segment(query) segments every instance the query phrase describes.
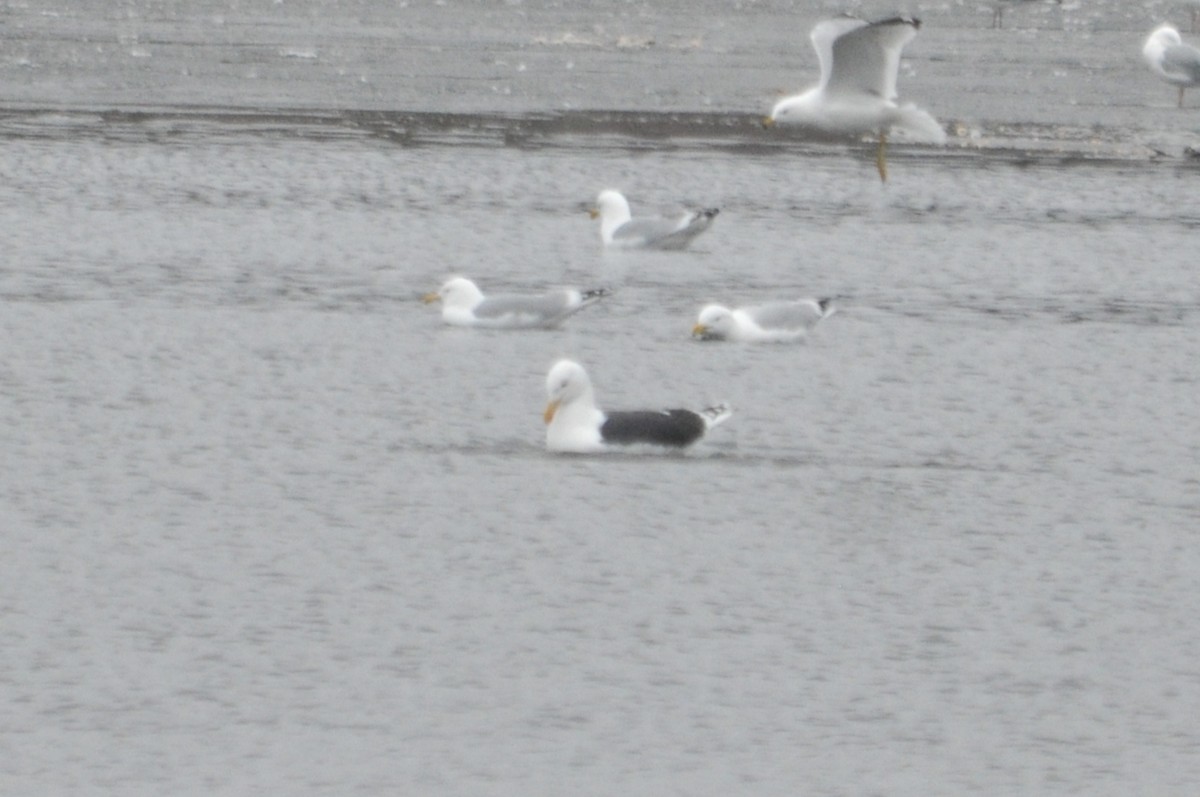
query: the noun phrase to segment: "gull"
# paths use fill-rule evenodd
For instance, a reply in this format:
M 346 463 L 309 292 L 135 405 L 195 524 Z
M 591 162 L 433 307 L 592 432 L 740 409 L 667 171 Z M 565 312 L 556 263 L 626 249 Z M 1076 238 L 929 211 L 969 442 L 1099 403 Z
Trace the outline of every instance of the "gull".
M 809 331 L 821 321 L 836 312 L 829 299 L 815 299 L 807 298 L 794 301 L 783 301 L 732 309 L 715 304 L 703 308 L 692 331 L 693 336 L 701 340 L 724 340 L 736 342 L 789 342 L 805 339 Z
M 555 328 L 570 316 L 611 294 L 608 289 L 600 288 L 583 291 L 575 289 L 561 289 L 549 291 L 539 295 L 499 295 L 487 298 L 470 279 L 456 277 L 445 282 L 437 292 L 427 294 L 422 298 L 425 303 L 442 302 L 442 320 L 448 325 L 496 328 Z
M 548 402 L 543 417 L 547 427 L 546 445 L 549 451 L 571 453 L 596 453 L 639 444 L 664 449 L 683 449 L 702 439 L 708 431 L 728 419 L 732 413 L 730 405 L 722 403 L 697 411 L 681 409 L 604 412 L 597 408 L 591 382 L 585 369 L 575 361 L 564 359 L 557 362 L 548 373 L 546 383 Z
M 632 219 L 629 205 L 625 197 L 617 190 L 608 189 L 600 192 L 597 198 L 596 207 L 589 211 L 592 218 L 601 218 L 601 238 L 605 245 L 620 248 L 644 248 L 670 250 L 680 250 L 686 248 L 696 236 L 708 229 L 719 212 L 717 207 L 687 212 L 675 219 L 659 218 Z
M 1143 47 L 1142 54 L 1149 67 L 1164 80 L 1178 86 L 1178 107 L 1183 108 L 1185 89 L 1200 83 L 1200 50 L 1183 43 L 1178 30 L 1169 24 L 1163 24 L 1150 34 Z
M 872 23 L 849 16 L 820 21 L 812 30 L 810 36 L 820 64 L 820 83 L 803 93 L 785 98 L 776 103 L 763 125 L 793 125 L 826 135 L 844 136 L 870 134 L 879 136 L 876 163 L 881 180 L 887 180 L 886 151 L 887 135 L 891 128 L 904 129 L 939 145 L 945 142 L 945 132 L 931 115 L 911 104 L 897 105 L 896 83 L 901 52 L 905 44 L 914 38 L 920 25 L 919 20 L 902 16 Z

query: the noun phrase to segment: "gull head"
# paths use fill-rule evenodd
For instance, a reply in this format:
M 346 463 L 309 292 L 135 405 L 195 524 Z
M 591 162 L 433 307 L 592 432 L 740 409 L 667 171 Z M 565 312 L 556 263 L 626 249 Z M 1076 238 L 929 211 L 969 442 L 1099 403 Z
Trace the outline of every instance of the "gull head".
M 460 277 L 456 277 L 445 282 L 437 292 L 427 294 L 422 298 L 425 303 L 441 301 L 446 308 L 461 308 L 468 309 L 473 308 L 485 299 L 482 292 L 471 280 Z
M 543 419 L 547 425 L 552 422 L 559 408 L 564 405 L 568 405 L 586 395 L 590 394 L 592 389 L 589 377 L 583 367 L 575 361 L 564 359 L 556 363 L 547 374 L 546 387 L 548 403 L 543 415 Z
M 697 323 L 692 327 L 692 336 L 700 340 L 726 340 L 733 331 L 735 324 L 732 313 L 728 308 L 718 305 L 709 305 L 702 309 L 698 317 Z
M 824 111 L 819 86 L 803 93 L 782 98 L 776 102 L 768 116 L 764 117 L 762 123 L 765 128 L 791 125 L 821 128 Z
M 607 189 L 600 192 L 597 198 L 596 206 L 591 213 L 593 218 L 599 217 L 601 222 L 600 229 L 601 238 L 606 243 L 610 243 L 616 230 L 632 219 L 628 202 L 619 191 L 612 189 Z
M 1161 72 L 1163 68 L 1162 64 L 1165 52 L 1169 47 L 1181 45 L 1182 39 L 1177 29 L 1169 24 L 1163 24 L 1154 30 L 1147 38 L 1144 44 L 1142 53 L 1145 60 L 1152 69 Z
M 630 210 L 627 200 L 619 191 L 612 189 L 607 189 L 600 192 L 596 201 L 596 206 L 589 212 L 593 218 L 599 217 L 616 220 L 627 221 L 631 216 Z

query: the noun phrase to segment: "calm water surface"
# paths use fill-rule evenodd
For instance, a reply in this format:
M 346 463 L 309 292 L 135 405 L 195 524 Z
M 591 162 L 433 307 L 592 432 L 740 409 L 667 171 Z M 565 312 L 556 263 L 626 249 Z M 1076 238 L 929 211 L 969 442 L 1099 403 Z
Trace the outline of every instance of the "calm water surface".
M 1118 120 L 1103 156 L 1062 134 L 1058 153 L 897 150 L 889 185 L 879 185 L 866 149 L 782 147 L 739 132 L 665 138 L 561 132 L 536 140 L 471 133 L 415 143 L 368 126 L 268 112 L 252 121 L 213 114 L 116 119 L 77 108 L 9 111 L 0 126 L 0 443 L 0 702 L 0 786 L 5 793 L 702 794 L 1184 794 L 1200 779 L 1200 637 L 1197 632 L 1200 289 L 1195 272 L 1197 171 L 1178 155 L 1147 159 L 1157 132 Z M 588 366 L 603 407 L 733 403 L 736 416 L 687 456 L 552 457 L 543 452 L 543 375 L 564 354 Z M 496 291 L 607 284 L 616 294 L 555 332 L 495 333 L 448 329 L 416 298 L 456 272 Z M 835 295 L 840 310 L 805 345 L 748 347 L 690 341 L 694 313 L 707 301 L 749 302 L 791 295 Z M 610 184 L 648 213 L 688 202 L 722 207 L 717 224 L 687 253 L 605 255 L 583 207 Z M 1085 24 L 1049 5 L 1009 12 L 1063 31 Z M 1139 100 L 1154 118 L 1172 119 L 1168 88 Z M 1108 7 L 1098 31 L 1141 30 Z M 962 31 L 991 16 L 949 4 Z

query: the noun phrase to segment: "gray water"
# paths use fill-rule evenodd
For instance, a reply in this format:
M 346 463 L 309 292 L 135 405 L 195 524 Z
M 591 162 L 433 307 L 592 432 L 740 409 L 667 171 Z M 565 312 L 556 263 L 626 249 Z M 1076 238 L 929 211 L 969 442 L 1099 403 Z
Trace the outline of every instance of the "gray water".
M 1197 170 L 1184 155 L 1196 118 L 1136 60 L 1141 38 L 1171 4 L 1033 4 L 1008 11 L 1003 32 L 977 4 L 927 3 L 901 89 L 954 127 L 947 149 L 897 147 L 886 187 L 875 178 L 869 146 L 807 144 L 756 130 L 785 53 L 798 84 L 813 59 L 787 39 L 818 16 L 800 2 L 711 7 L 626 3 L 602 12 L 545 4 L 363 3 L 309 3 L 131 3 L 91 12 L 69 4 L 6 5 L 0 120 L 0 540 L 0 790 L 7 794 L 1055 794 L 1183 794 L 1200 779 L 1198 590 L 1200 289 L 1195 272 Z M 686 456 L 553 457 L 543 452 L 543 375 L 564 354 L 587 365 L 603 407 L 734 404 L 735 416 Z M 417 296 L 458 272 L 497 292 L 566 284 L 611 286 L 616 294 L 556 331 L 495 333 L 445 328 Z M 700 305 L 800 295 L 834 295 L 840 309 L 805 345 L 752 347 L 692 342 L 687 333 Z M 605 186 L 620 186 L 645 213 L 691 203 L 722 207 L 717 224 L 686 253 L 604 254 L 584 207 Z M 596 102 L 565 104 L 548 66 L 566 56 Z M 496 69 L 516 52 L 539 80 L 507 93 Z M 985 63 L 995 91 L 971 91 L 964 63 Z M 702 97 L 687 80 L 732 64 Z

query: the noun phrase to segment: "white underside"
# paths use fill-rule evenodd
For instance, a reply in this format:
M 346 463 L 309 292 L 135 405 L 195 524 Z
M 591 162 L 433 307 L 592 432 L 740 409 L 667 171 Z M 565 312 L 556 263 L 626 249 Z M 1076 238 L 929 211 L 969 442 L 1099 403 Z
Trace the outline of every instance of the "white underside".
M 574 453 L 590 453 L 605 450 L 600 433 L 600 427 L 605 417 L 601 411 L 589 403 L 580 401 L 571 404 L 560 406 L 547 428 L 546 444 L 548 450 L 555 452 Z
M 771 117 L 777 125 L 806 128 L 831 136 L 855 136 L 890 131 L 902 132 L 907 139 L 938 144 L 945 144 L 945 131 L 931 115 L 911 104 L 901 105 L 867 93 L 842 93 L 830 96 L 820 86 L 802 94 L 780 100 L 772 111 Z

